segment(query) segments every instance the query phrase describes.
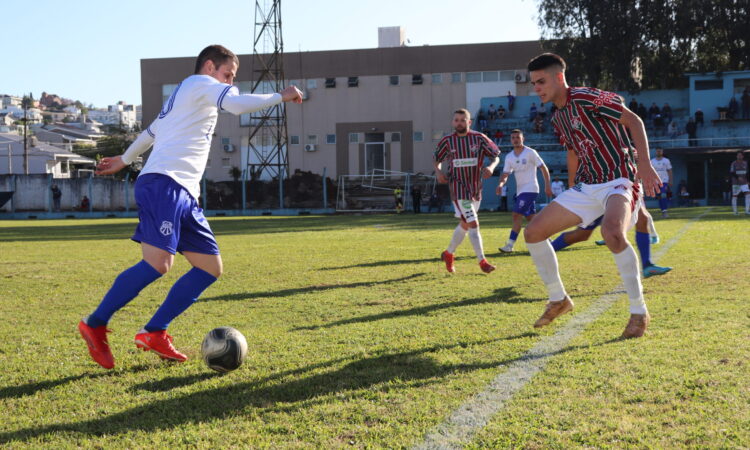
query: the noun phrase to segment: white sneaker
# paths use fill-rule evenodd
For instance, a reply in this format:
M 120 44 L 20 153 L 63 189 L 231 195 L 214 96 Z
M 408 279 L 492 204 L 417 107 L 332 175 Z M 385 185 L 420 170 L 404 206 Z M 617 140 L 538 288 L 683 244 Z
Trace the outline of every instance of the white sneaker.
M 508 253 L 513 252 L 513 248 L 511 245 L 507 244 L 503 247 L 498 248 L 501 252 Z

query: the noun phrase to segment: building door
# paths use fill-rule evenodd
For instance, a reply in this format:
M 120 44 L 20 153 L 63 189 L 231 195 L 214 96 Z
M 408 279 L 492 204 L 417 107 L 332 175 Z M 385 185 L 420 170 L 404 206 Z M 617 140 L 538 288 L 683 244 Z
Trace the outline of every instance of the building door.
M 365 133 L 365 173 L 370 173 L 374 170 L 383 170 L 386 168 L 385 159 L 386 155 L 385 148 L 385 140 L 384 133 Z

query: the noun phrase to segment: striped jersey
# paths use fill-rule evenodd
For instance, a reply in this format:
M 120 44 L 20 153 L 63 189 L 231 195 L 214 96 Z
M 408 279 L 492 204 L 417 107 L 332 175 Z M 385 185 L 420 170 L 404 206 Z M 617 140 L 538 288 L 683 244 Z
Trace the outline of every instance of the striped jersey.
M 748 165 L 747 161 L 742 161 L 736 160 L 731 163 L 730 167 L 730 171 L 732 178 L 732 185 L 743 185 L 748 183 Z
M 599 184 L 608 182 L 618 178 L 626 178 L 635 182 L 636 176 L 636 150 L 631 143 L 625 128 L 619 121 L 624 109 L 621 98 L 615 93 L 587 87 L 571 87 L 568 91 L 568 98 L 565 106 L 557 110 L 552 119 L 552 125 L 562 144 L 569 150 L 575 151 L 579 161 L 575 180 L 580 183 L 591 184 Z
M 442 138 L 433 154 L 436 162 L 448 161 L 448 176 L 451 196 L 456 199 L 473 200 L 477 201 L 481 200 L 482 180 L 481 175 L 485 157 L 493 159 L 500 155 L 500 149 L 485 135 L 475 131 L 469 130 L 466 136 L 460 136 L 455 133 Z

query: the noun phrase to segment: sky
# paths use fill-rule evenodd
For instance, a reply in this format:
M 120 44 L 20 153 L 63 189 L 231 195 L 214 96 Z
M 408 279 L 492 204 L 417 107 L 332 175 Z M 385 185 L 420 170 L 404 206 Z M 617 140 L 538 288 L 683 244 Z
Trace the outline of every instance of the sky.
M 101 107 L 121 101 L 131 104 L 141 104 L 140 81 L 140 59 L 195 56 L 208 44 L 222 44 L 238 54 L 251 54 L 253 49 L 255 0 L 233 0 L 211 3 L 201 0 L 79 0 L 75 1 L 37 0 L 33 2 L 0 1 L 5 41 L 0 76 L 0 94 L 20 96 L 30 92 L 38 99 L 42 91 Z M 410 46 L 535 40 L 539 38 L 536 0 L 310 0 L 283 0 L 281 17 L 285 52 L 377 48 L 377 28 L 383 26 L 404 26 Z

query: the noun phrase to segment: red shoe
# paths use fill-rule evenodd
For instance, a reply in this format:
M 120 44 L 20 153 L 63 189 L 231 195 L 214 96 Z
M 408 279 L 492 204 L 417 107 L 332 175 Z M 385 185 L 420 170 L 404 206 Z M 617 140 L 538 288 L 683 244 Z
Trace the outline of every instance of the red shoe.
M 454 260 L 454 254 L 450 253 L 446 250 L 441 255 L 441 259 L 445 262 L 446 268 L 449 273 L 455 273 Z
M 109 347 L 106 333 L 111 332 L 106 326 L 101 326 L 93 328 L 86 324 L 84 320 L 81 320 L 78 325 L 78 329 L 81 335 L 87 344 L 90 355 L 94 361 L 104 368 L 108 369 L 112 369 L 115 365 L 113 356 Z
M 182 362 L 188 360 L 187 356 L 176 350 L 172 344 L 173 338 L 164 330 L 149 332 L 142 330 L 135 337 L 135 343 L 137 347 L 146 351 L 150 350 L 156 353 L 163 359 L 167 359 Z
M 496 266 L 493 265 L 489 263 L 486 259 L 482 259 L 482 261 L 480 261 L 479 265 L 481 269 L 484 273 L 490 273 L 496 269 Z

